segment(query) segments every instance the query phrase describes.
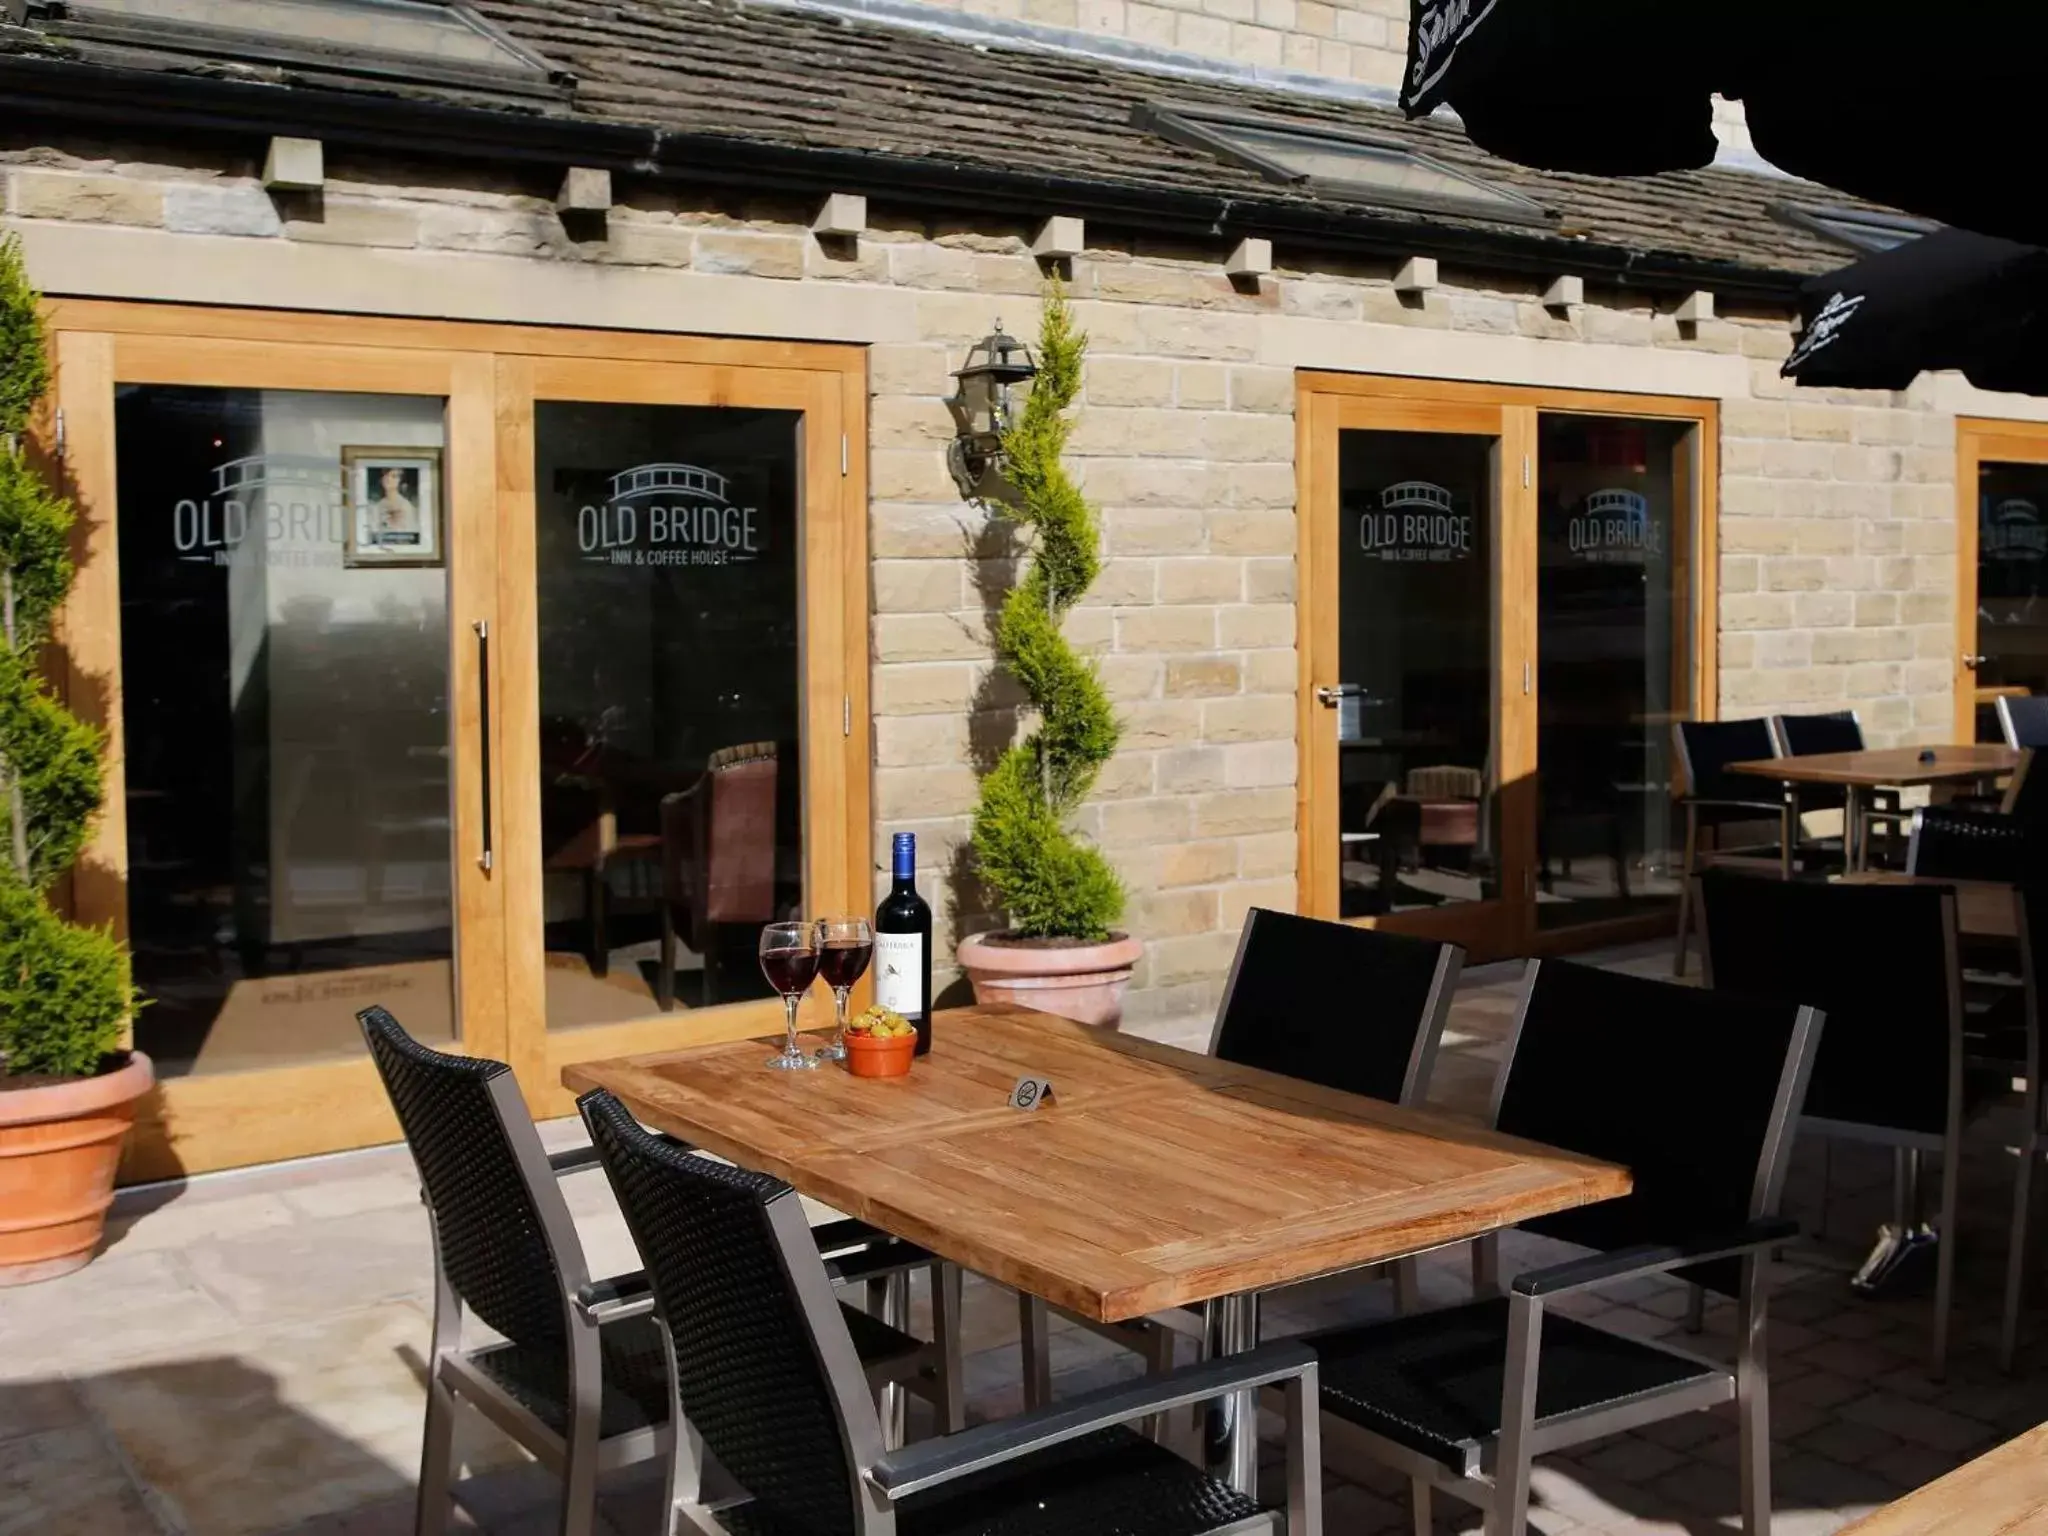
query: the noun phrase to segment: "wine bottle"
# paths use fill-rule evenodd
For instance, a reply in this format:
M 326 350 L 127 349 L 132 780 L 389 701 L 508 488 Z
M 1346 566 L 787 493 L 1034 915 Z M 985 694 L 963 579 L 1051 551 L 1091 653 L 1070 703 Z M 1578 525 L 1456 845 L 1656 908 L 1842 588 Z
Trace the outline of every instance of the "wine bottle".
M 916 891 L 916 835 L 898 832 L 893 839 L 892 889 L 876 910 L 874 956 L 876 1003 L 901 1015 L 918 1028 L 916 1054 L 922 1056 L 931 1050 L 932 910 Z

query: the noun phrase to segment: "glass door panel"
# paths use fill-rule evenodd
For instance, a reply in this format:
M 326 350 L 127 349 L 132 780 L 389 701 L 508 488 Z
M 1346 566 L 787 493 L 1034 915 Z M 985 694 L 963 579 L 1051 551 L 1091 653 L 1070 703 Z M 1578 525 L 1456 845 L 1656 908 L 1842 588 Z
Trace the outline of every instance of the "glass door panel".
M 539 400 L 534 407 L 534 532 L 539 670 L 538 744 L 546 1021 L 549 1030 L 618 1023 L 770 996 L 754 956 L 762 924 L 805 911 L 801 411 L 736 407 Z
M 1496 900 L 1501 895 L 1502 847 L 1499 789 L 1499 628 L 1496 620 L 1499 442 L 1496 436 L 1420 430 L 1344 430 L 1337 447 L 1336 650 L 1338 681 L 1319 696 L 1336 715 L 1335 848 L 1327 851 L 1338 871 L 1338 914 L 1347 918 L 1397 918 Z
M 1977 534 L 1974 666 L 1975 740 L 1991 742 L 2003 741 L 1994 703 L 2000 694 L 2048 694 L 2048 464 L 1983 460 L 1976 467 Z
M 361 1056 L 354 1011 L 372 1002 L 390 1006 L 417 1037 L 442 1045 L 456 1039 L 445 400 L 436 397 L 126 383 L 115 389 L 122 730 L 125 749 L 127 924 L 138 984 L 149 999 L 134 1032 L 167 1079 Z
M 1538 863 L 1536 924 L 1544 930 L 1675 910 L 1679 892 L 1672 831 L 1673 723 L 1693 709 L 1689 591 L 1688 422 L 1544 414 L 1538 427 Z

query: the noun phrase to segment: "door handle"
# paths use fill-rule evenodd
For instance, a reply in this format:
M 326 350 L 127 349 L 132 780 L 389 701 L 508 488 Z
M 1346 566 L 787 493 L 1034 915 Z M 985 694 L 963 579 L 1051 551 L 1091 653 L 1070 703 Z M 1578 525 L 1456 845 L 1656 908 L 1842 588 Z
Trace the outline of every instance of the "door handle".
M 1961 656 L 1962 664 L 1967 668 L 1973 670 L 1977 669 L 1988 659 L 1987 655 L 1966 653 Z
M 1341 701 L 1347 698 L 1359 699 L 1361 707 L 1378 706 L 1386 701 L 1371 698 L 1368 687 L 1358 684 L 1321 685 L 1315 689 L 1315 698 L 1326 708 L 1338 708 Z
M 480 792 L 482 819 L 482 845 L 478 863 L 483 872 L 491 872 L 494 864 L 493 830 L 492 737 L 489 631 L 488 621 L 478 620 L 473 623 L 478 645 L 478 670 L 480 697 Z

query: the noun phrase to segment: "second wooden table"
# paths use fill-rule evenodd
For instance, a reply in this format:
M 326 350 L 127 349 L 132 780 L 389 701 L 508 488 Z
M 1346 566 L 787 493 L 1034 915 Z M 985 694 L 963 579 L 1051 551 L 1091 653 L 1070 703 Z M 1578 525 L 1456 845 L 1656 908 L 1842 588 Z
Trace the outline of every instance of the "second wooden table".
M 1729 771 L 1778 780 L 1782 783 L 1839 786 L 1845 791 L 1844 826 L 1845 868 L 1860 868 L 1858 850 L 1863 839 L 1860 825 L 1861 801 L 1864 790 L 1986 780 L 2010 773 L 2018 766 L 2018 752 L 1997 744 L 1923 748 L 1893 748 L 1750 760 L 1729 764 Z

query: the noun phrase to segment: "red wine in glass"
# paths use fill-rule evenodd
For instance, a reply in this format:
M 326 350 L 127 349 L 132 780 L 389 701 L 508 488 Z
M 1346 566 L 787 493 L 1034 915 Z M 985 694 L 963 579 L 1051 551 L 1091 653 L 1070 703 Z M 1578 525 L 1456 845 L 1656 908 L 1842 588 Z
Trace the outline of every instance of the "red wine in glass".
M 872 941 L 828 939 L 823 948 L 818 973 L 829 987 L 836 991 L 851 988 L 867 972 L 873 952 Z
M 763 949 L 759 957 L 764 976 L 775 991 L 786 997 L 793 995 L 800 996 L 808 989 L 820 971 L 820 952 L 814 948 L 792 948 Z M 863 956 L 862 969 L 866 966 Z

